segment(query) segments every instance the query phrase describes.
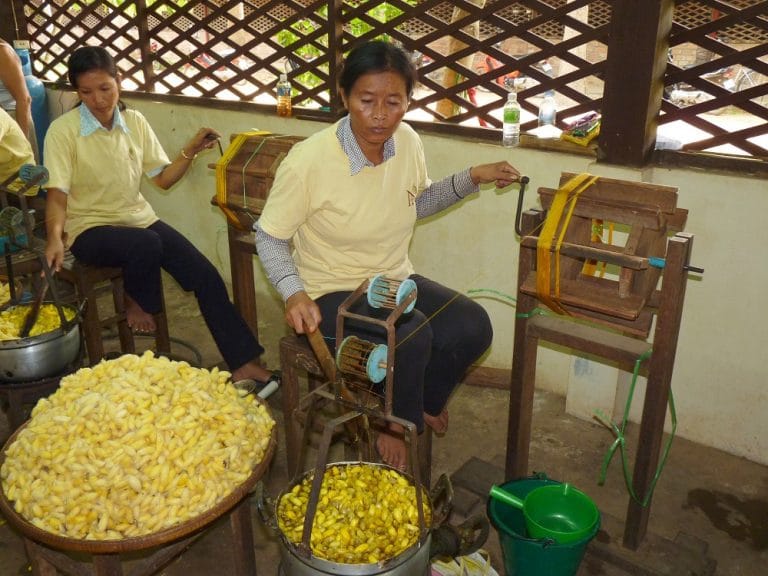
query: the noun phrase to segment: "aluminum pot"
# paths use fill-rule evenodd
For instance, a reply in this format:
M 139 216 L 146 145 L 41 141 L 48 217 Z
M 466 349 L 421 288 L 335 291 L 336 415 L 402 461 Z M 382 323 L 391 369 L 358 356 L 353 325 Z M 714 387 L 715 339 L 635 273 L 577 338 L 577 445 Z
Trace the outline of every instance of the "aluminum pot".
M 418 541 L 398 555 L 383 562 L 368 564 L 347 564 L 332 562 L 315 556 L 305 551 L 302 545 L 293 543 L 286 538 L 281 529 L 277 526 L 280 543 L 281 563 L 281 576 L 307 576 L 330 575 L 353 576 L 421 576 L 428 575 L 430 571 L 431 526 L 425 526 Z M 292 482 L 275 500 L 274 518 L 277 518 L 277 509 L 283 496 L 290 492 L 292 488 L 314 473 L 313 469 Z M 326 469 L 332 466 L 344 466 L 353 464 L 391 468 L 383 464 L 360 462 L 341 462 L 327 465 Z M 429 495 L 423 490 L 424 499 L 434 520 L 433 495 Z M 403 473 L 413 483 L 413 479 Z
M 81 332 L 78 320 L 80 316 L 80 312 L 76 310 L 75 319 L 55 330 L 36 336 L 12 340 L 0 341 L 0 383 L 15 383 L 38 380 L 54 376 L 64 371 L 67 367 L 72 366 L 80 354 L 81 346 Z

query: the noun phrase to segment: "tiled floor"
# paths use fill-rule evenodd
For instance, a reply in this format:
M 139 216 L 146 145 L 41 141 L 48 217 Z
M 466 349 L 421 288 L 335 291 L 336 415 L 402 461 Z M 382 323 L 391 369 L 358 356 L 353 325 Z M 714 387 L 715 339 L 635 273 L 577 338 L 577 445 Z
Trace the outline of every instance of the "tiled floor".
M 577 576 L 667 575 L 672 576 L 762 576 L 768 573 L 768 468 L 676 437 L 671 453 L 656 488 L 647 536 L 639 550 L 632 552 L 620 546 L 628 497 L 618 456 L 613 460 L 605 484 L 600 487 L 597 482 L 604 455 L 613 439 L 606 429 L 595 423 L 578 420 L 565 414 L 563 399 L 543 392 L 536 396 L 530 469 L 546 473 L 551 478 L 570 482 L 593 497 L 603 514 L 602 530 L 588 547 Z M 451 425 L 446 435 L 433 441 L 433 479 L 443 472 L 452 477 L 454 488 L 454 512 L 451 522 L 457 524 L 470 515 L 485 512 L 485 495 L 490 484 L 503 482 L 508 393 L 498 389 L 462 386 L 450 403 Z M 177 355 L 194 360 L 197 352 L 207 367 L 221 360 L 200 318 L 194 300 L 167 281 L 166 294 L 172 335 L 180 339 L 173 348 Z M 227 523 L 216 523 L 188 550 L 159 573 L 169 576 L 227 575 L 232 573 Z M 253 504 L 254 538 L 258 575 L 272 576 L 278 573 L 280 543 L 273 529 L 263 524 Z M 8 524 L 0 521 L 0 576 L 22 576 L 30 573 L 22 541 Z M 282 441 L 263 484 L 268 497 L 275 497 L 288 482 Z M 267 363 L 276 367 L 276 343 L 283 332 L 282 318 L 260 318 Z M 504 574 L 501 544 L 493 528 L 485 545 L 497 573 Z M 515 576 L 571 576 L 552 571 L 548 574 L 526 574 L 524 563 L 512 566 Z M 282 422 L 279 391 L 268 399 L 277 419 Z M 4 419 L 0 417 L 0 440 L 8 436 Z M 631 450 L 635 430 L 630 430 L 627 447 Z

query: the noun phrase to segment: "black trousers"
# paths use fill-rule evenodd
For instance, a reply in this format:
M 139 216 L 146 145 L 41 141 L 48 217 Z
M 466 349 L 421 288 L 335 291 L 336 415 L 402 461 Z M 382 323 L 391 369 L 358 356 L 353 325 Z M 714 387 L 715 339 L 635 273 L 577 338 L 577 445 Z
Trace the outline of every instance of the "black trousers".
M 234 370 L 261 355 L 264 350 L 230 300 L 224 281 L 215 267 L 190 241 L 166 223 L 158 221 L 146 228 L 111 226 L 98 226 L 81 233 L 71 247 L 72 254 L 82 263 L 102 267 L 122 267 L 125 291 L 146 312 L 153 314 L 161 311 L 161 268 L 167 271 L 185 291 L 192 291 L 196 296 L 201 313 L 228 368 Z
M 413 311 L 402 315 L 396 324 L 396 349 L 394 359 L 393 398 L 393 414 L 414 423 L 420 433 L 423 429 L 423 412 L 436 416 L 444 409 L 452 392 L 461 380 L 466 371 L 490 346 L 492 339 L 492 328 L 489 316 L 483 307 L 465 296 L 438 283 L 418 275 L 411 275 L 417 286 L 417 298 Z M 333 292 L 316 299 L 323 318 L 320 328 L 330 348 L 335 349 L 336 321 L 339 306 L 352 292 Z M 367 323 L 347 319 L 344 328 L 344 336 L 355 335 L 370 342 L 386 344 L 386 334 L 383 328 Z M 364 294 L 350 311 L 371 317 L 385 318 L 392 310 L 371 308 Z

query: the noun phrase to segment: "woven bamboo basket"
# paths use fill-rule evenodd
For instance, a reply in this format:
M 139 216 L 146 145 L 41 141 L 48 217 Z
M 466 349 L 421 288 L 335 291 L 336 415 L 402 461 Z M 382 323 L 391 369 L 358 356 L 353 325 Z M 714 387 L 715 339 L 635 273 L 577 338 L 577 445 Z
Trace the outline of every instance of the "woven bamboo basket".
M 31 540 L 61 550 L 94 554 L 111 554 L 131 552 L 150 549 L 179 540 L 211 524 L 228 512 L 248 496 L 267 469 L 277 447 L 277 425 L 272 430 L 270 441 L 263 457 L 249 477 L 228 495 L 207 511 L 193 518 L 160 531 L 147 535 L 117 540 L 90 540 L 69 538 L 40 529 L 29 522 L 15 511 L 12 503 L 7 497 L 0 483 L 0 511 L 10 524 Z M 0 467 L 5 460 L 7 451 L 18 435 L 25 428 L 26 422 L 7 440 L 0 455 Z M 268 406 L 264 404 L 271 418 L 273 416 Z

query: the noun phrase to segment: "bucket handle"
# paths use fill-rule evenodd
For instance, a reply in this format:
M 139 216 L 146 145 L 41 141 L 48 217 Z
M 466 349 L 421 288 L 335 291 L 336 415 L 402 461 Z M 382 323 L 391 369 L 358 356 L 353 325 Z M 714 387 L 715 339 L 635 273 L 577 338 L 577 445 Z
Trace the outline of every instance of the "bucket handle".
M 493 485 L 490 490 L 490 496 L 495 499 L 510 505 L 521 510 L 524 509 L 524 500 L 508 492 L 499 486 L 497 485 Z

